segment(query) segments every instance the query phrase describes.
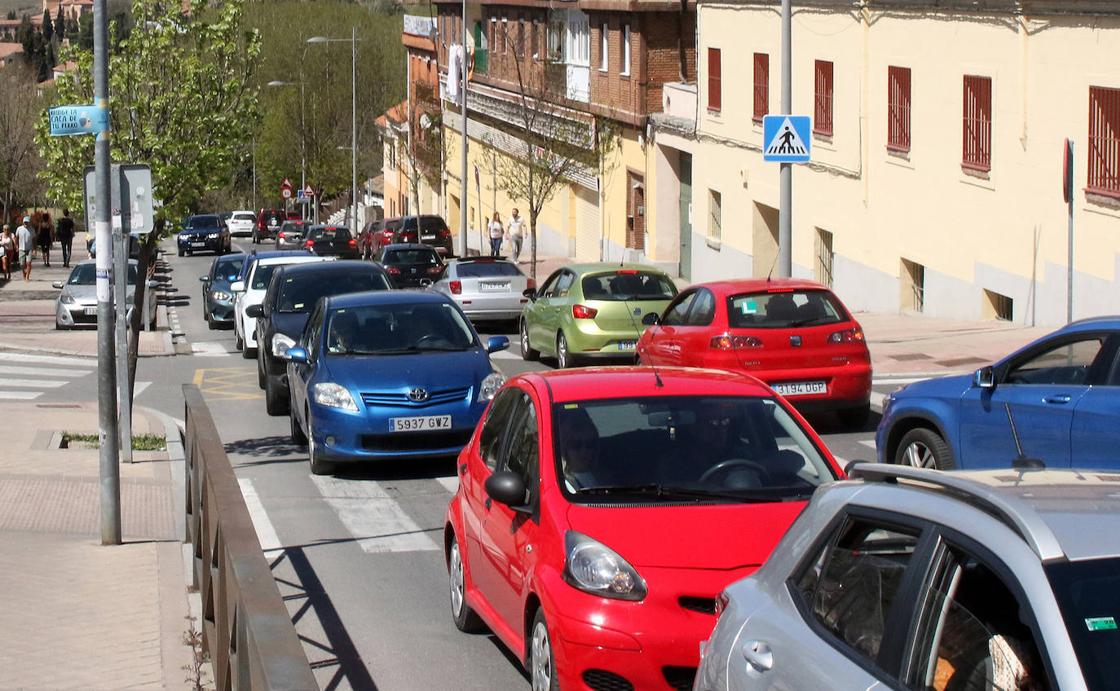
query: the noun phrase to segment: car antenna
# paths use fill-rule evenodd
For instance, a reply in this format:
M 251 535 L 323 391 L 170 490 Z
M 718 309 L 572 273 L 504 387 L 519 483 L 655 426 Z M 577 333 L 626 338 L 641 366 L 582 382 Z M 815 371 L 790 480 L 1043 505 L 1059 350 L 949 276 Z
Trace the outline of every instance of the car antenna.
M 1004 403 L 1005 410 L 1010 426 L 1017 452 L 1017 456 L 1012 461 L 1012 467 L 1019 470 L 1038 469 L 1042 469 L 1046 468 L 1046 464 L 1040 459 L 1025 456 L 1023 449 L 1011 411 L 1009 403 Z
M 773 270 L 776 266 L 777 258 L 778 260 L 778 255 L 776 254 L 769 271 L 767 277 L 767 283 L 770 283 Z
M 643 329 L 640 329 L 638 324 L 634 319 L 633 311 L 630 307 L 629 300 L 625 299 L 623 301 L 627 311 L 627 314 L 637 334 L 639 340 L 640 340 Z M 664 388 L 664 383 L 659 374 L 658 368 L 655 364 L 651 363 L 649 365 L 655 378 L 655 383 L 658 388 Z M 635 344 L 635 351 L 637 346 Z

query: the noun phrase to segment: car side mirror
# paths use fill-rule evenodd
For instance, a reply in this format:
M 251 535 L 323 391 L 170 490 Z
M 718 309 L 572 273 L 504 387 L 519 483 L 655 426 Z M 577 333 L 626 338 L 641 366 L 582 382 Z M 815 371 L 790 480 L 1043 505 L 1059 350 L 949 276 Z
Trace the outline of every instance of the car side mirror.
M 256 305 L 251 305 L 245 309 L 246 316 L 254 318 L 259 318 L 263 316 L 263 307 L 259 304 L 254 304 Z
M 62 290 L 65 284 L 61 281 L 56 281 L 51 284 L 53 288 Z
M 510 343 L 509 338 L 505 336 L 492 336 L 488 338 L 486 349 L 488 353 L 492 353 L 509 349 Z
M 994 369 L 990 366 L 986 366 L 976 371 L 973 376 L 973 386 L 983 389 L 995 389 Z
M 235 293 L 245 292 L 245 285 L 244 281 L 234 281 L 230 286 L 231 292 L 237 292 Z
M 487 494 L 491 499 L 509 507 L 515 511 L 522 513 L 529 513 L 530 509 L 527 505 L 527 489 L 523 479 L 519 474 L 509 471 L 500 471 L 492 474 L 485 482 L 485 489 Z
M 528 288 L 523 291 L 523 296 L 531 300 L 535 301 L 537 296 L 536 289 Z
M 655 312 L 651 312 L 644 315 L 641 321 L 643 325 L 650 326 L 655 325 L 660 323 L 659 315 Z
M 306 349 L 301 347 L 291 347 L 281 356 L 284 360 L 299 364 L 309 364 L 309 355 Z
M 209 277 L 207 276 L 200 276 L 199 278 L 200 282 L 204 282 L 203 283 L 207 282 Z

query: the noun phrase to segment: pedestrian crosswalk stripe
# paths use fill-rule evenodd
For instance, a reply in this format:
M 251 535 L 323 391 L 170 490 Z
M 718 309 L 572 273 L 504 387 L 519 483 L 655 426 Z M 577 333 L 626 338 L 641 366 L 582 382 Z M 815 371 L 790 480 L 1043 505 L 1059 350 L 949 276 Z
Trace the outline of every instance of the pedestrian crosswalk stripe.
M 83 370 L 59 368 L 7 366 L 0 366 L 0 375 L 16 375 L 57 377 L 64 376 L 74 376 L 78 377 L 83 376 L 92 372 L 92 370 Z
M 225 344 L 217 342 L 191 342 L 192 353 L 196 355 L 211 357 L 226 357 L 230 356 L 230 352 Z
M 70 382 L 63 380 L 52 380 L 38 379 L 34 380 L 28 379 L 14 379 L 6 378 L 2 380 L 3 386 L 18 388 L 58 388 L 63 386 Z
M 46 355 L 37 355 L 14 352 L 0 352 L 0 361 L 7 362 L 17 362 L 42 363 L 61 366 L 96 367 L 97 363 L 96 359 L 88 358 Z
M 424 530 L 412 520 L 393 497 L 377 481 L 344 479 L 322 476 L 312 476 L 312 480 L 325 500 L 332 508 L 363 551 L 370 553 L 425 551 L 438 551 L 438 546 L 429 533 L 438 530 L 439 526 Z
M 91 374 L 96 364 L 95 360 L 88 358 L 34 354 L 18 352 L 0 352 L 0 388 L 0 400 L 35 400 L 48 390 L 61 388 L 74 380 Z M 76 369 L 84 366 L 88 369 Z M 11 365 L 3 363 L 15 363 Z
M 870 392 L 870 402 L 872 406 L 881 410 L 886 399 L 886 395 L 875 391 Z
M 39 391 L 0 391 L 0 400 L 32 400 L 41 396 L 43 392 Z
M 519 354 L 509 351 L 498 351 L 490 354 L 490 359 L 515 360 L 519 360 L 522 358 Z

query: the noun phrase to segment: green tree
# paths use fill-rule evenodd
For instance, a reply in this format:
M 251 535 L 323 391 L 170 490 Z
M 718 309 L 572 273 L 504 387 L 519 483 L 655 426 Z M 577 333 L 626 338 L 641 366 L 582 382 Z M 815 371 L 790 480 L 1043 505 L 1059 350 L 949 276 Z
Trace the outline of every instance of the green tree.
M 0 101 L 0 142 L 4 143 L 0 148 L 0 206 L 3 210 L 0 221 L 5 223 L 10 220 L 13 208 L 30 206 L 38 197 L 43 183 L 37 178 L 42 168 L 42 162 L 38 155 L 35 143 L 35 120 L 42 107 L 42 97 L 38 96 L 35 82 L 29 68 L 24 66 L 14 66 L 0 71 L 0 93 L 6 94 Z
M 167 3 L 160 0 L 133 0 L 131 13 L 135 29 L 110 45 L 110 110 L 112 161 L 149 164 L 152 170 L 154 198 L 162 201 L 153 230 L 141 244 L 140 265 L 141 276 L 151 264 L 160 241 L 172 231 L 168 221 L 182 217 L 203 194 L 226 184 L 231 171 L 243 164 L 244 145 L 256 127 L 258 94 L 253 82 L 261 50 L 260 36 L 243 25 L 243 0 L 228 0 L 214 7 L 192 2 L 181 15 L 179 2 Z M 82 208 L 83 169 L 94 162 L 92 137 L 49 137 L 49 120 L 44 112 L 38 121 L 37 142 L 47 166 L 43 176 L 49 186 L 49 197 L 61 206 Z M 76 79 L 59 79 L 53 104 L 92 103 L 92 51 L 73 46 L 64 57 L 77 62 Z M 137 283 L 130 341 L 130 376 L 133 381 L 145 283 Z
M 67 31 L 66 22 L 61 4 L 60 4 L 55 18 L 54 27 L 55 33 L 58 40 L 60 42 L 66 38 Z
M 54 31 L 52 19 L 48 10 L 44 8 L 43 15 L 42 27 L 41 31 L 44 41 L 48 43 L 52 41 L 54 36 Z

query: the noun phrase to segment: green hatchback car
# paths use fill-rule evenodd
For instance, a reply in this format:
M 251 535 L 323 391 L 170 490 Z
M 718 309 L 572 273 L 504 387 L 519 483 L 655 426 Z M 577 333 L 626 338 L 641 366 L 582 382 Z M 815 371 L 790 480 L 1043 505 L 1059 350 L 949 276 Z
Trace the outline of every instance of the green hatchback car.
M 558 269 L 535 291 L 524 291 L 530 301 L 523 309 L 520 321 L 521 354 L 524 360 L 535 360 L 542 354 L 555 356 L 560 368 L 570 367 L 582 360 L 634 357 L 637 340 L 644 328 L 642 321 L 645 314 L 654 313 L 660 315 L 678 291 L 671 278 L 660 270 L 648 266 L 632 264 L 589 263 L 571 265 Z

